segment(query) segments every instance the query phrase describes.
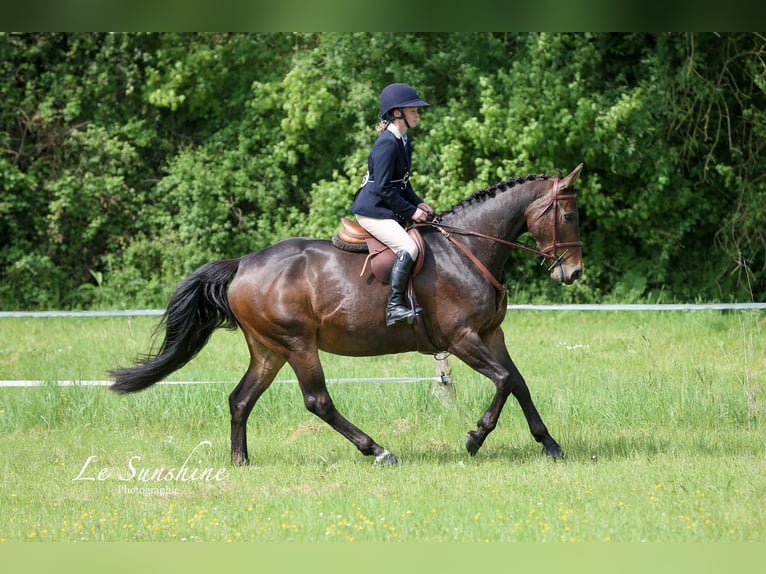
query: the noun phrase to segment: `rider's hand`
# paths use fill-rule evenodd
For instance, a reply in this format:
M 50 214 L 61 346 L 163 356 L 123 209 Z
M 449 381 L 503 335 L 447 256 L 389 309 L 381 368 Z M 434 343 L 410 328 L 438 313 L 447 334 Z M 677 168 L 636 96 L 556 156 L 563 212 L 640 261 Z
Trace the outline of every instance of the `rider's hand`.
M 426 221 L 428 213 L 422 209 L 419 206 L 411 217 L 412 220 L 416 222 L 422 222 Z
M 431 207 L 431 206 L 426 203 L 420 203 L 417 207 L 421 210 L 425 212 L 427 214 L 434 214 L 434 210 Z

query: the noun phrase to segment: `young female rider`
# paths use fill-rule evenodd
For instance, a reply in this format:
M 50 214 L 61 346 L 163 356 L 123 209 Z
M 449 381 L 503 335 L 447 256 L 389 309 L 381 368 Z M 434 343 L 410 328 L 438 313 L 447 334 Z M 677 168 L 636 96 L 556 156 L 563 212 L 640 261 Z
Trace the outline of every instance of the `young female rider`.
M 418 247 L 402 226 L 411 221 L 422 222 L 433 212 L 432 208 L 416 195 L 410 183 L 412 150 L 406 135 L 408 130 L 417 126 L 419 119 L 419 108 L 429 106 L 410 85 L 398 83 L 385 86 L 380 95 L 380 122 L 377 128 L 378 136 L 368 157 L 368 170 L 351 207 L 359 224 L 396 254 L 396 260 L 391 273 L 390 291 L 386 312 L 386 325 L 390 326 L 405 321 L 412 324 L 413 313 L 406 303 L 405 293 L 413 264 L 418 255 Z M 421 312 L 421 308 L 415 307 L 415 316 Z

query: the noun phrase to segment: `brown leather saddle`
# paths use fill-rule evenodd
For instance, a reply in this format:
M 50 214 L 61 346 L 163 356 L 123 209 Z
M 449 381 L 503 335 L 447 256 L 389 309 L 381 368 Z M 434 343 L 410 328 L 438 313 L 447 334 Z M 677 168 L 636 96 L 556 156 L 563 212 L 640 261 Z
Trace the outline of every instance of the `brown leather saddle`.
M 364 275 L 368 263 L 374 276 L 384 283 L 389 281 L 391 272 L 396 256 L 392 250 L 372 236 L 362 227 L 358 223 L 347 218 L 342 218 L 340 231 L 332 238 L 333 245 L 341 250 L 359 253 L 368 253 L 361 270 L 360 276 Z M 406 230 L 419 247 L 419 254 L 413 266 L 412 273 L 413 278 L 423 266 L 425 246 L 420 233 L 416 228 L 412 227 Z

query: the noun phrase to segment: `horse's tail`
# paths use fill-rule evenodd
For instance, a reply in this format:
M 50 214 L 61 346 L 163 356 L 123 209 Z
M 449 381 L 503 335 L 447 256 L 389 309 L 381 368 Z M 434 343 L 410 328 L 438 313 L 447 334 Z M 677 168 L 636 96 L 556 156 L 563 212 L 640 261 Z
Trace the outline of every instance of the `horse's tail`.
M 239 259 L 227 259 L 206 264 L 197 269 L 181 283 L 172 296 L 155 333 L 160 332 L 165 326 L 165 337 L 158 351 L 140 358 L 134 366 L 114 369 L 108 372 L 115 381 L 109 388 L 117 393 L 128 393 L 140 391 L 158 382 L 182 367 L 195 357 L 205 345 L 214 331 L 219 328 L 237 329 L 238 323 L 228 303 L 227 284 L 239 267 Z

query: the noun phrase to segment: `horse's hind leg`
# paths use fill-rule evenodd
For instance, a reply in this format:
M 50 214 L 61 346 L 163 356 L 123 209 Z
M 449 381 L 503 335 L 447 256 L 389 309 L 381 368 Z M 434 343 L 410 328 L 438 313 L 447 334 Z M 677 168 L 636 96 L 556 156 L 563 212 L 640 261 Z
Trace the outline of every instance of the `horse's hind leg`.
M 328 391 L 323 370 L 316 351 L 307 351 L 299 353 L 294 353 L 288 360 L 298 379 L 303 394 L 305 407 L 311 412 L 320 418 L 355 445 L 360 452 L 365 455 L 374 455 L 376 464 L 394 464 L 398 463 L 398 458 L 387 450 L 379 445 L 369 436 L 350 422 L 336 409 Z
M 254 340 L 248 337 L 248 345 L 251 355 L 251 360 L 249 368 L 229 397 L 229 404 L 231 416 L 231 451 L 232 463 L 237 466 L 248 464 L 249 460 L 247 445 L 247 420 L 256 402 L 271 384 L 279 370 L 285 364 L 285 359 Z

